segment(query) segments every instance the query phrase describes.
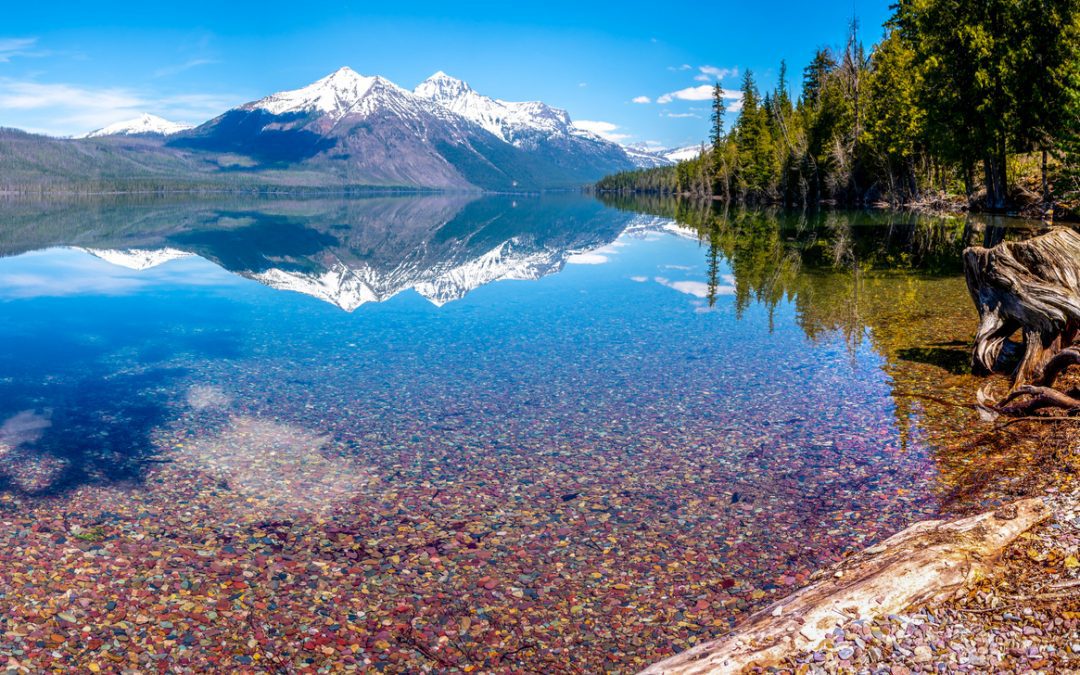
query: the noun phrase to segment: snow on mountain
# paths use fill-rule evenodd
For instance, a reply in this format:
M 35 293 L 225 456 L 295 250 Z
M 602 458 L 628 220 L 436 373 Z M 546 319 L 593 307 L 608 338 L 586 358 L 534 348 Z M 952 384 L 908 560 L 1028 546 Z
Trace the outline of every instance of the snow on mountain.
M 376 81 L 376 77 L 364 77 L 346 66 L 304 88 L 276 93 L 240 107 L 245 110 L 261 109 L 276 115 L 298 112 L 318 111 L 336 117 L 340 117 L 348 113 L 350 109 L 368 93 Z
M 81 249 L 90 254 L 112 264 L 134 270 L 140 271 L 156 267 L 172 260 L 188 257 L 194 254 L 173 248 L 168 247 L 159 249 L 124 249 L 120 250 L 104 249 Z
M 528 142 L 531 134 L 569 136 L 575 133 L 570 117 L 567 112 L 537 101 L 525 102 L 509 102 L 491 98 L 478 93 L 463 81 L 439 71 L 417 86 L 414 93 L 474 122 L 501 139 L 518 147 Z
M 643 144 L 632 144 L 623 147 L 639 168 L 647 168 L 670 165 L 696 158 L 701 154 L 702 148 L 701 144 L 672 149 L 659 148 Z
M 702 153 L 702 145 L 692 145 L 676 149 L 663 151 L 662 156 L 673 163 L 695 159 Z
M 172 146 L 245 155 L 265 164 L 286 167 L 303 163 L 341 183 L 465 189 L 509 190 L 576 187 L 639 164 L 619 145 L 575 128 L 567 112 L 540 102 L 506 102 L 479 94 L 466 83 L 439 71 L 410 92 L 379 76 L 365 76 L 345 67 L 307 86 L 294 90 L 279 92 L 233 109 L 168 143 Z
M 675 163 L 664 155 L 665 150 L 657 150 L 644 145 L 637 144 L 624 146 L 625 152 L 637 168 L 650 168 L 669 165 Z
M 165 136 L 175 134 L 192 128 L 192 126 L 173 122 L 152 114 L 143 114 L 136 118 L 112 124 L 84 135 L 82 138 L 92 138 L 110 136 L 153 135 L 161 135 Z
M 409 185 L 448 189 L 510 186 L 516 178 L 500 167 L 493 170 L 492 146 L 503 144 L 473 123 L 378 76 L 363 76 L 348 68 L 343 68 L 301 89 L 280 92 L 235 108 L 174 140 L 173 145 L 211 151 L 237 153 L 278 166 L 292 166 L 303 163 L 348 183 L 375 185 Z
M 410 92 L 379 76 L 364 76 L 345 66 L 331 74 L 305 87 L 295 90 L 279 92 L 254 102 L 241 106 L 240 110 L 262 110 L 274 115 L 286 115 L 294 113 L 318 113 L 336 122 L 349 115 L 368 115 L 385 106 L 414 116 L 419 102 Z M 430 111 L 430 106 L 419 105 Z

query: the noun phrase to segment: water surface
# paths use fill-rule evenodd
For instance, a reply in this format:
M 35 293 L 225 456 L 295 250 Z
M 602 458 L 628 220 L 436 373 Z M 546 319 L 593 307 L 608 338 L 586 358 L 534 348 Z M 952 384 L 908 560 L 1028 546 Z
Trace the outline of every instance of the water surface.
M 322 670 L 628 672 L 722 632 L 745 613 L 805 582 L 811 571 L 928 515 L 987 504 L 1011 493 L 1007 456 L 954 441 L 978 422 L 968 409 L 930 403 L 925 396 L 965 402 L 974 394 L 965 351 L 977 319 L 958 267 L 962 247 L 1032 232 L 1030 224 L 918 217 L 909 214 L 734 212 L 658 202 L 608 203 L 577 196 L 487 197 L 445 195 L 336 201 L 144 200 L 9 203 L 0 233 L 0 534 L 0 652 L 34 668 L 127 663 L 179 672 L 219 666 Z

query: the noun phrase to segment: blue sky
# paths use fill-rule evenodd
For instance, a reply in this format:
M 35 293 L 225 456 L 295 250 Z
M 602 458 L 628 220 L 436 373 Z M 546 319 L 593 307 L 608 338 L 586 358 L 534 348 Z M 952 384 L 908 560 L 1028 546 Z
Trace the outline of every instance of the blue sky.
M 621 142 L 650 142 L 670 147 L 698 143 L 707 136 L 709 101 L 697 99 L 695 88 L 718 81 L 727 89 L 737 89 L 741 74 L 751 68 L 764 87 L 775 85 L 779 61 L 786 58 L 794 83 L 817 47 L 841 45 L 852 13 L 858 14 L 866 44 L 879 40 L 891 0 L 821 3 L 787 0 L 712 3 L 662 0 L 646 3 L 550 2 L 528 5 L 506 2 L 299 2 L 193 1 L 174 4 L 142 2 L 87 2 L 7 3 L 0 26 L 0 125 L 62 135 L 82 133 L 147 111 L 180 122 L 200 123 L 233 106 L 277 91 L 301 87 L 345 65 L 365 75 L 379 74 L 409 89 L 438 69 L 465 80 L 481 93 L 508 100 L 541 100 L 568 110 L 573 118 Z

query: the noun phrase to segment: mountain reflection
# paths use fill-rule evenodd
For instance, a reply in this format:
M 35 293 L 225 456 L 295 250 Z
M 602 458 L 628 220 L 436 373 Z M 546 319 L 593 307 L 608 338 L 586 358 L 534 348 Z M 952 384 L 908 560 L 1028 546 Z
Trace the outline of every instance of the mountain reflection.
M 381 197 L 335 201 L 262 200 L 247 202 L 184 202 L 173 205 L 135 200 L 48 205 L 17 203 L 10 209 L 11 225 L 0 234 L 0 256 L 59 246 L 80 248 L 110 263 L 141 271 L 184 256 L 197 255 L 229 271 L 274 288 L 307 294 L 351 312 L 367 302 L 382 302 L 410 288 L 437 306 L 463 297 L 474 288 L 496 281 L 537 279 L 560 270 L 570 257 L 609 244 L 637 219 L 633 214 L 609 210 L 600 203 L 573 195 L 537 197 L 484 197 L 472 195 L 442 195 L 419 197 Z
M 239 469 L 275 434 L 300 440 L 314 473 L 296 473 L 295 491 L 271 494 L 273 504 L 319 490 L 327 506 L 367 483 L 368 463 L 356 482 L 317 481 L 314 474 L 346 466 L 325 448 L 351 443 L 380 427 L 390 449 L 403 439 L 423 439 L 417 420 L 445 432 L 448 417 L 476 415 L 476 430 L 514 425 L 533 414 L 548 435 L 590 428 L 595 408 L 626 425 L 641 424 L 641 406 L 656 406 L 716 434 L 718 418 L 739 431 L 770 429 L 810 466 L 819 460 L 815 443 L 856 435 L 862 448 L 897 448 L 919 455 L 932 447 L 943 494 L 997 494 L 1021 446 L 1004 435 L 972 446 L 973 411 L 933 401 L 969 403 L 979 383 L 968 371 L 967 346 L 977 321 L 959 266 L 963 247 L 1032 233 L 1038 224 L 967 218 L 932 218 L 900 213 L 750 211 L 663 200 L 594 200 L 575 195 L 484 197 L 453 194 L 340 200 L 147 198 L 6 204 L 0 256 L 10 257 L 0 278 L 1 338 L 9 348 L 0 357 L 0 492 L 44 494 L 90 484 L 138 483 L 161 453 L 175 450 L 164 439 L 179 425 L 209 419 L 184 456 L 234 488 L 264 493 L 279 468 L 270 462 L 257 477 Z M 440 312 L 439 322 L 428 312 L 319 312 L 317 303 L 280 303 L 281 293 L 246 294 L 255 284 L 223 284 L 215 266 L 273 288 L 306 294 L 347 311 L 410 291 L 439 306 L 493 281 L 549 277 L 570 263 L 609 263 L 553 283 Z M 808 441 L 770 424 L 806 418 Z M 716 403 L 716 392 L 737 392 L 742 403 L 724 408 Z M 664 424 L 627 433 L 635 441 L 666 430 Z M 194 255 L 213 264 L 177 264 L 153 269 Z M 468 397 L 484 402 L 458 411 Z

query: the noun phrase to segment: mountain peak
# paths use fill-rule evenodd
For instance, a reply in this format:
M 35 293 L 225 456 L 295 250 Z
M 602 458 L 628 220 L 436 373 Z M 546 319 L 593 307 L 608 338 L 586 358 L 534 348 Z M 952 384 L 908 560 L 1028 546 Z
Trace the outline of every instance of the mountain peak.
M 473 91 L 467 83 L 451 76 L 440 70 L 429 77 L 415 88 L 414 93 L 419 96 L 441 103 L 452 101 L 467 95 Z
M 190 125 L 175 123 L 153 114 L 143 113 L 136 118 L 112 124 L 88 133 L 83 137 L 88 138 L 122 135 L 169 135 L 190 129 Z
M 361 80 L 368 79 L 358 73 L 348 66 L 343 66 L 327 76 L 317 81 L 317 83 L 349 84 Z
M 375 84 L 384 81 L 377 77 L 366 77 L 346 66 L 307 86 L 294 90 L 279 92 L 243 107 L 247 109 L 261 109 L 276 115 L 301 112 L 320 112 L 336 117 L 340 117 L 348 113 L 357 102 L 364 98 Z

